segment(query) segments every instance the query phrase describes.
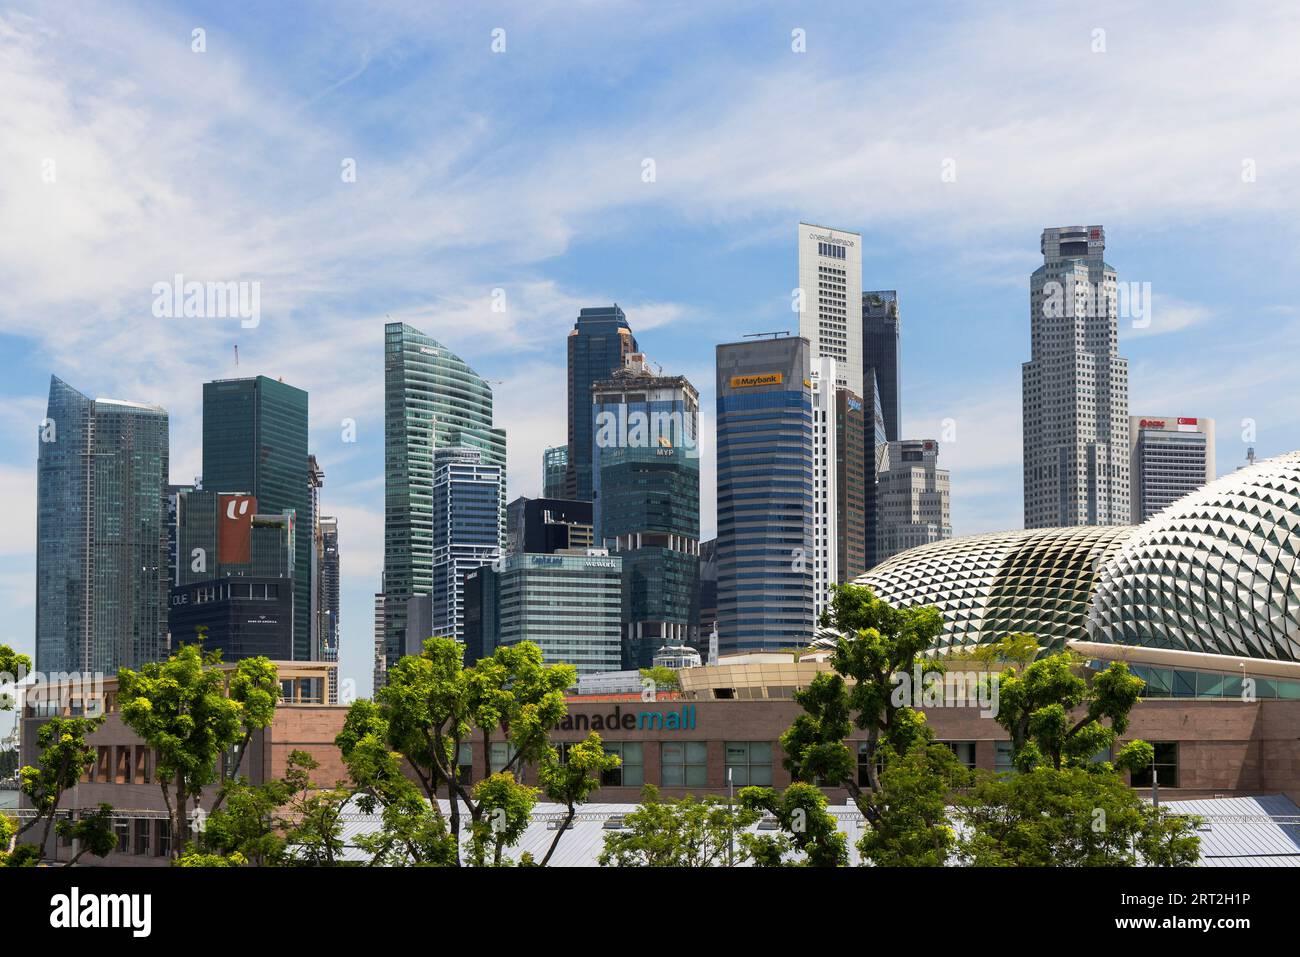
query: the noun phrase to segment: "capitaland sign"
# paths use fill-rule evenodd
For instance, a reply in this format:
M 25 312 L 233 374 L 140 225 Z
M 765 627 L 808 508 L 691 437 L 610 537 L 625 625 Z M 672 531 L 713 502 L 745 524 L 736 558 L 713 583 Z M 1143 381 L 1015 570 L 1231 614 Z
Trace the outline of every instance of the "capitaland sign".
M 697 729 L 696 708 L 695 704 L 684 704 L 677 710 L 646 710 L 623 712 L 620 705 L 615 705 L 611 713 L 603 714 L 569 713 L 563 718 L 558 730 L 565 731 L 656 730 L 684 731 Z
M 828 234 L 817 234 L 809 234 L 809 238 L 815 241 L 820 241 L 847 247 L 855 247 L 855 241 Z
M 783 383 L 783 375 L 780 371 L 760 374 L 736 376 L 730 377 L 730 388 L 747 388 L 771 385 L 779 385 Z

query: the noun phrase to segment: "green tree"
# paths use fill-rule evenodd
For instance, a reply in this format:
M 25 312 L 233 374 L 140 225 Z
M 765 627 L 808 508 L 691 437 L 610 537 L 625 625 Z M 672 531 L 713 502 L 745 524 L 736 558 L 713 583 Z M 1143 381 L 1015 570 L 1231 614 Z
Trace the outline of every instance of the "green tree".
M 943 743 L 924 741 L 915 744 L 902 756 L 888 755 L 883 764 L 880 789 L 869 796 L 868 800 L 875 813 L 872 825 L 859 841 L 858 847 L 863 859 L 877 866 L 946 866 L 956 849 L 957 832 L 950 818 L 950 800 L 955 790 L 970 784 L 970 774 L 957 760 L 953 752 Z
M 220 795 L 224 800 L 224 806 L 205 815 L 201 829 L 197 825 L 199 851 L 231 857 L 238 854 L 240 859 L 255 866 L 271 866 L 284 862 L 286 841 L 278 829 L 277 811 L 289 800 L 290 789 L 284 780 L 274 779 L 259 785 L 251 785 L 245 777 L 222 783 Z
M 499 860 L 500 834 L 521 835 L 510 823 L 520 808 L 536 797 L 519 779 L 525 766 L 541 762 L 549 747 L 549 735 L 567 713 L 564 692 L 576 681 L 576 669 L 569 665 L 544 666 L 541 649 L 529 642 L 497 648 L 493 655 L 465 668 L 460 647 L 452 638 L 429 638 L 421 655 L 402 657 L 392 669 L 373 706 L 360 707 L 352 729 L 339 737 L 356 786 L 378 803 L 401 812 L 393 826 L 414 827 L 426 837 L 432 836 L 424 823 L 410 818 L 413 807 L 392 774 L 395 762 L 379 752 L 397 756 L 414 773 L 434 818 L 442 821 L 459 865 L 463 806 L 470 815 L 470 834 L 481 849 L 496 845 L 492 860 Z M 479 738 L 485 754 L 490 754 L 493 734 L 503 736 L 509 757 L 492 777 L 472 787 L 462 779 L 458 760 L 461 744 Z M 448 794 L 450 810 L 445 819 L 437 802 L 440 788 Z M 494 820 L 484 821 L 490 811 Z
M 33 667 L 29 656 L 17 652 L 9 645 L 0 645 L 0 711 L 11 711 L 16 705 L 16 697 L 12 686 L 22 679 Z
M 287 815 L 282 824 L 285 830 L 285 841 L 294 862 L 314 866 L 334 866 L 343 850 L 341 815 L 354 793 L 342 782 L 338 782 L 331 788 L 314 788 L 309 774 L 319 768 L 319 763 L 307 752 L 296 750 L 290 753 L 284 782 L 291 793 Z
M 480 812 L 471 819 L 469 834 L 469 853 L 471 862 L 477 866 L 500 866 L 503 862 L 503 849 L 519 842 L 529 824 L 539 790 L 516 782 L 512 773 L 502 772 L 490 775 L 474 785 L 472 794 Z
M 954 659 L 964 658 L 990 665 L 1010 663 L 1017 665 L 1022 669 L 1034 661 L 1041 650 L 1036 636 L 1028 633 L 1007 634 L 997 641 L 980 645 L 969 651 L 952 655 Z
M 38 727 L 36 740 L 40 755 L 36 766 L 25 766 L 19 770 L 20 790 L 30 802 L 36 814 L 18 831 L 16 838 L 44 821 L 43 835 L 36 849 L 40 854 L 47 846 L 63 793 L 77 784 L 82 776 L 94 765 L 96 749 L 85 740 L 104 722 L 105 717 L 101 715 L 93 718 L 54 716 Z
M 742 833 L 740 841 L 748 857 L 760 866 L 784 866 L 795 862 L 812 866 L 846 866 L 848 862 L 847 837 L 838 831 L 836 819 L 827 810 L 828 801 L 821 789 L 811 784 L 795 782 L 781 792 L 762 787 L 744 787 L 737 796 L 742 807 L 772 815 L 783 833 L 779 835 Z M 796 852 L 803 858 L 796 862 L 791 856 Z
M 942 663 L 922 656 L 942 632 L 942 619 L 935 607 L 893 608 L 862 585 L 832 586 L 832 597 L 820 623 L 841 633 L 829 661 L 834 671 L 820 672 L 805 689 L 795 692 L 795 699 L 804 710 L 780 739 L 786 755 L 784 763 L 794 780 L 845 788 L 868 821 L 874 821 L 878 810 L 866 800 L 857 778 L 859 760 L 844 743 L 854 726 L 868 732 L 861 763 L 867 774 L 870 791 L 880 790 L 881 745 L 887 744 L 893 754 L 905 754 L 915 743 L 930 738 L 922 715 L 899 693 L 894 675 L 943 673 Z
M 189 834 L 188 803 L 200 808 L 203 788 L 221 779 L 236 779 L 251 735 L 271 723 L 280 691 L 275 665 L 265 658 L 244 659 L 229 671 L 222 668 L 219 650 L 204 654 L 197 645 L 185 645 L 165 662 L 146 663 L 139 671 L 119 670 L 119 699 L 122 721 L 157 753 L 157 776 L 171 822 L 173 859 L 185 854 Z M 223 755 L 238 745 L 238 758 L 227 776 L 222 765 Z M 223 800 L 219 795 L 211 810 L 218 810 Z
M 570 745 L 563 760 L 558 749 L 551 747 L 539 766 L 539 780 L 545 793 L 553 801 L 566 807 L 566 814 L 541 862 L 541 866 L 548 865 L 561 839 L 576 815 L 578 805 L 586 802 L 593 791 L 599 787 L 602 775 L 615 770 L 622 764 L 619 756 L 606 753 L 599 734 L 593 732 L 583 741 Z
M 661 801 L 654 785 L 644 785 L 639 808 L 623 817 L 623 830 L 612 830 L 606 834 L 598 862 L 602 866 L 705 867 L 739 865 L 748 859 L 746 846 L 737 840 L 737 835 L 758 820 L 761 815 L 755 808 L 729 804 L 721 798 L 709 796 L 698 799 L 689 795 L 678 801 Z
M 1008 667 L 999 674 L 998 710 L 995 719 L 1011 736 L 1013 763 L 1018 770 L 1027 771 L 1045 764 L 1057 770 L 1067 767 L 1112 770 L 1108 763 L 1094 761 L 1097 755 L 1112 748 L 1118 736 L 1128 728 L 1129 715 L 1145 684 L 1129 672 L 1126 662 L 1114 662 L 1088 680 L 1080 674 L 1085 659 L 1075 653 L 1067 651 L 1042 658 L 1022 668 Z M 1116 765 L 1134 770 L 1150 763 L 1151 748 L 1140 740 L 1128 744 L 1116 755 Z
M 60 837 L 77 842 L 78 852 L 63 865 L 69 867 L 75 865 L 85 853 L 89 852 L 98 857 L 105 858 L 118 847 L 118 839 L 113 826 L 113 806 L 102 802 L 96 810 L 80 814 L 76 821 L 60 820 L 55 828 Z
M 655 666 L 639 669 L 641 678 L 651 680 L 655 691 L 675 691 L 680 689 L 679 679 L 676 670 L 663 666 Z
M 435 866 L 454 865 L 457 861 L 457 851 L 442 814 L 402 772 L 405 757 L 389 748 L 388 721 L 379 705 L 371 700 L 359 699 L 350 707 L 342 730 L 336 739 L 354 787 L 357 806 L 366 814 L 381 813 L 381 828 L 377 833 L 360 835 L 355 840 L 356 847 L 370 856 L 369 866 Z
M 1190 866 L 1199 858 L 1199 839 L 1195 834 L 1196 820 L 1147 803 L 1115 773 L 1098 773 L 1071 766 L 1060 770 L 1044 765 L 1016 775 L 982 775 L 970 793 L 959 799 L 960 814 L 970 827 L 957 848 L 962 862 L 976 866 Z

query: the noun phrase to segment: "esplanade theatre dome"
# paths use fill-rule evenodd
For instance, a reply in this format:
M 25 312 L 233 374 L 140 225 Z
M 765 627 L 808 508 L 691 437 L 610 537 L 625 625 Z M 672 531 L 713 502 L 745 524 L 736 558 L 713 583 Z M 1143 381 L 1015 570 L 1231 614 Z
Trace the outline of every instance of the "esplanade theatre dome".
M 1233 472 L 1180 499 L 1140 526 L 1103 568 L 1092 604 L 1088 636 L 1094 641 L 1282 661 L 1300 660 L 1300 454 L 1294 451 Z
M 856 580 L 893 605 L 935 605 L 946 619 L 941 647 L 968 647 L 1020 632 L 1033 633 L 1054 651 L 1068 641 L 1127 646 L 1285 662 L 1300 662 L 1300 452 L 1291 452 L 1233 472 L 1180 499 L 1139 526 L 1083 526 L 976 535 L 928 544 L 895 555 Z
M 896 606 L 934 605 L 944 616 L 944 630 L 940 640 L 941 648 L 968 648 L 1020 632 L 1034 633 L 1054 651 L 1063 648 L 1065 641 L 1086 637 L 1089 603 L 1103 564 L 1135 530 L 1133 526 L 1085 526 L 1002 532 L 970 536 L 931 543 L 896 554 L 856 580 L 856 584 L 869 586 L 878 597 Z

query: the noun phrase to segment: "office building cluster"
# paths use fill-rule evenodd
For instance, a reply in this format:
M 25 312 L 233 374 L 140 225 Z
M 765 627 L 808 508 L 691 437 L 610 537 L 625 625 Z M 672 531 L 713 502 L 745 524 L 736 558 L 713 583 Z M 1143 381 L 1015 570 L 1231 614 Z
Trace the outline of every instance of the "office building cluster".
M 463 643 L 467 662 L 521 640 L 535 641 L 551 660 L 574 663 L 583 679 L 618 669 L 630 674 L 664 660 L 716 659 L 718 654 L 795 647 L 810 642 L 833 587 L 850 581 L 897 550 L 950 536 L 948 473 L 937 466 L 937 440 L 901 440 L 899 303 L 895 290 L 862 291 L 860 234 L 802 223 L 798 228 L 798 333 L 762 334 L 716 347 L 717 535 L 701 542 L 700 397 L 695 384 L 651 361 L 620 306 L 581 308 L 567 339 L 567 441 L 542 452 L 540 498 L 491 499 L 494 463 L 504 463 L 504 436 L 493 422 L 490 385 L 442 344 L 399 322 L 386 327 L 386 524 L 384 581 L 375 601 L 377 682 L 401 655 L 416 652 L 430 635 L 450 635 Z M 495 510 L 503 517 L 496 533 L 488 520 Z
M 282 662 L 338 661 L 340 614 L 338 520 L 322 514 L 320 492 L 325 474 L 308 450 L 308 397 L 305 391 L 264 376 L 207 382 L 203 385 L 202 476 L 187 486 L 169 483 L 169 416 L 161 406 L 85 396 L 54 376 L 38 448 L 38 508 L 36 666 L 41 673 L 111 673 L 165 658 L 184 644 L 199 644 L 230 662 L 261 655 Z M 337 674 L 335 669 L 305 692 L 316 701 L 337 700 Z
M 797 224 L 797 330 L 761 332 L 715 346 L 716 538 L 701 541 L 700 391 L 689 379 L 652 361 L 619 305 L 581 308 L 566 338 L 567 434 L 542 454 L 539 498 L 507 497 L 507 433 L 495 416 L 492 383 L 444 344 L 404 321 L 384 326 L 384 529 L 382 578 L 374 598 L 374 680 L 381 687 L 389 669 L 435 634 L 463 642 L 467 662 L 519 641 L 536 641 L 549 660 L 572 662 L 582 677 L 647 668 L 657 662 L 803 647 L 812 642 L 834 587 L 952 536 L 949 473 L 940 464 L 940 439 L 902 432 L 900 299 L 894 289 L 863 289 L 862 234 L 810 223 Z M 159 659 L 184 643 L 201 642 L 230 661 L 258 654 L 286 662 L 338 662 L 340 642 L 339 522 L 322 512 L 323 468 L 308 447 L 308 393 L 263 375 L 203 384 L 202 476 L 185 486 L 170 481 L 167 412 L 159 406 L 85 396 L 53 377 L 38 456 L 37 660 L 44 671 L 110 671 Z M 1176 415 L 1129 416 L 1127 362 L 1119 355 L 1117 322 L 1127 291 L 1105 259 L 1104 229 L 1052 227 L 1042 233 L 1043 264 L 1030 276 L 1031 359 L 1023 365 L 1025 529 L 1140 524 L 1215 478 L 1213 421 Z M 337 697 L 337 670 L 316 694 Z

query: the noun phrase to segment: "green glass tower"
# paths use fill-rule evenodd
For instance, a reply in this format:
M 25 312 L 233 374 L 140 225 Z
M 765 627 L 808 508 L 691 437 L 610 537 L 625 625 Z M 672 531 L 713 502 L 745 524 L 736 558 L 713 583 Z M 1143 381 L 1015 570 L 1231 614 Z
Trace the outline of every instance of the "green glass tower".
M 254 378 L 212 381 L 203 385 L 203 488 L 212 492 L 242 492 L 256 497 L 259 513 L 271 515 L 292 512 L 295 570 L 311 569 L 311 492 L 308 467 L 308 392 L 262 375 Z M 311 621 L 312 613 L 310 573 L 294 577 L 293 626 L 293 660 L 311 660 L 313 654 Z
M 499 547 L 505 544 L 506 431 L 493 427 L 493 397 L 490 385 L 463 360 L 434 339 L 408 324 L 396 322 L 385 325 L 385 529 L 383 654 L 390 669 L 404 652 L 408 599 L 432 594 L 434 574 L 434 450 L 462 447 L 481 450 L 482 465 L 499 467 L 501 486 L 498 525 Z
M 624 569 L 622 666 L 628 669 L 649 667 L 660 646 L 699 643 L 699 573 L 700 485 L 698 435 L 699 393 L 685 377 L 661 375 L 639 352 L 625 358 L 625 366 L 592 386 L 592 444 L 594 515 L 597 544 L 615 548 Z

